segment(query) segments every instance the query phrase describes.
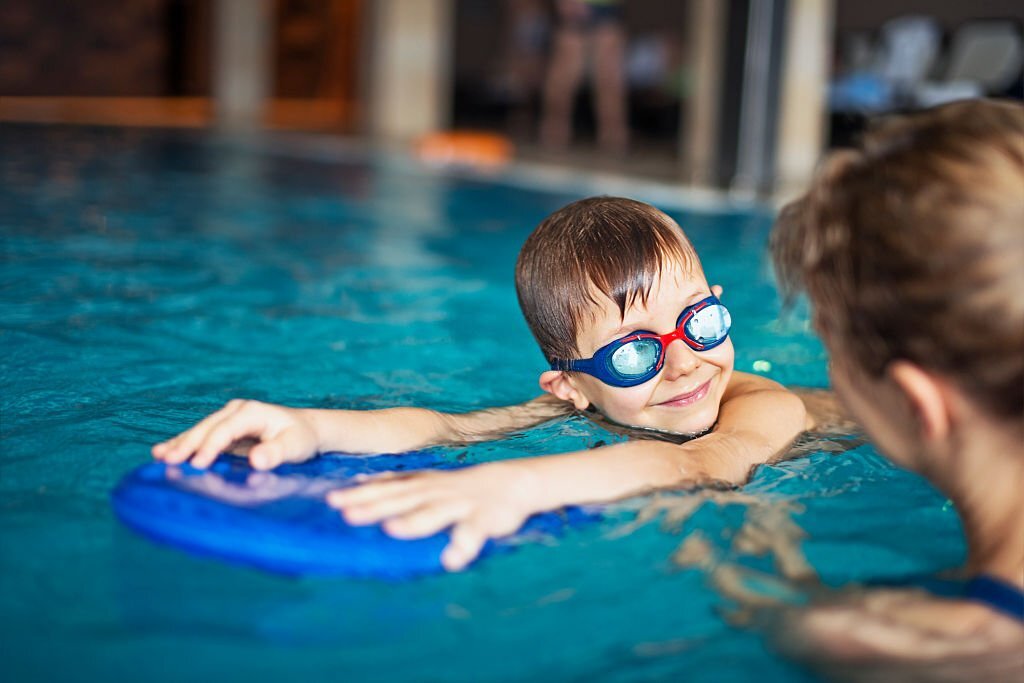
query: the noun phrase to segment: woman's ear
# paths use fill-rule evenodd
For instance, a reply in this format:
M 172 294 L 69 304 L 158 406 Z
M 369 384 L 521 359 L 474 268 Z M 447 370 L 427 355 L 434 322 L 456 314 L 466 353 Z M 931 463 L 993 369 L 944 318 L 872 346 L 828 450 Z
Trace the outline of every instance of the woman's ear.
M 940 380 L 909 361 L 899 360 L 892 362 L 887 369 L 887 375 L 905 397 L 918 420 L 921 438 L 927 441 L 937 441 L 945 439 L 949 434 L 951 426 L 951 417 L 952 409 L 946 387 Z
M 564 401 L 572 402 L 577 410 L 585 410 L 590 404 L 589 400 L 575 385 L 565 371 L 552 370 L 543 372 L 540 376 L 539 384 L 542 390 Z

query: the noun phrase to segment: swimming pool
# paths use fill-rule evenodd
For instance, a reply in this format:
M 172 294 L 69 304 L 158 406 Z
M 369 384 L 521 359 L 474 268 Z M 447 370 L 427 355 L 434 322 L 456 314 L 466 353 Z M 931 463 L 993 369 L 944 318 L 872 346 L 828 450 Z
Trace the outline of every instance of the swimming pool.
M 676 547 L 699 532 L 726 560 L 778 575 L 772 556 L 750 555 L 739 542 L 750 505 L 706 499 L 679 530 L 652 521 L 625 533 L 648 498 L 615 507 L 603 523 L 574 531 L 556 543 L 532 545 L 482 562 L 466 573 L 399 583 L 329 579 L 288 579 L 193 557 L 147 542 L 115 522 L 108 495 L 123 473 L 148 459 L 148 448 L 236 395 L 296 405 L 360 408 L 415 404 L 460 411 L 533 397 L 543 360 L 518 312 L 511 275 L 516 253 L 529 231 L 548 212 L 579 196 L 580 190 L 543 191 L 500 181 L 430 173 L 394 157 L 223 140 L 196 133 L 0 126 L 0 229 L 3 263 L 0 284 L 0 438 L 0 639 L 6 680 L 221 680 L 497 681 L 813 680 L 771 653 L 756 634 L 728 625 L 730 602 L 712 589 L 706 572 L 674 565 Z M 924 480 L 890 467 L 869 445 L 841 455 L 824 453 L 762 469 L 744 491 L 767 504 L 797 505 L 792 517 L 808 536 L 799 547 L 825 584 L 932 573 L 962 561 L 964 549 L 954 511 Z M 663 205 L 686 229 L 733 312 L 738 370 L 757 370 L 791 385 L 826 384 L 824 352 L 801 317 L 778 320 L 778 302 L 763 254 L 771 217 L 761 210 L 697 211 Z M 450 450 L 469 462 L 589 447 L 617 437 L 575 418 L 500 442 Z

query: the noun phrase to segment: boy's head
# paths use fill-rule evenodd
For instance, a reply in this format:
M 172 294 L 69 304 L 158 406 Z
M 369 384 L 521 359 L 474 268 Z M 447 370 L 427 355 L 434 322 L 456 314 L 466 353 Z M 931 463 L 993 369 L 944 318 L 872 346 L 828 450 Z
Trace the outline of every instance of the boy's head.
M 878 383 L 887 381 L 897 367 L 906 372 L 907 364 L 950 381 L 988 414 L 1021 426 L 1024 413 L 1024 122 L 1024 106 L 990 101 L 965 101 L 908 117 L 884 121 L 867 134 L 859 149 L 837 152 L 828 158 L 805 195 L 782 211 L 773 234 L 773 252 L 783 287 L 791 293 L 804 288 L 814 305 L 816 324 L 833 357 L 833 384 L 850 406 L 870 432 L 877 411 L 876 441 L 884 443 L 882 422 L 894 415 L 879 398 Z
M 516 269 L 516 285 L 521 309 L 548 362 L 590 358 L 609 344 L 638 331 L 666 334 L 676 329 L 683 309 L 706 299 L 712 294 L 694 249 L 677 224 L 660 210 L 638 201 L 612 197 L 594 197 L 574 202 L 550 215 L 533 231 L 520 252 Z M 697 353 L 686 343 L 666 343 L 662 368 L 652 379 L 630 387 L 614 386 L 588 373 L 553 370 L 541 374 L 541 388 L 583 409 L 593 404 L 612 420 L 623 424 L 691 434 L 709 429 L 717 418 L 719 404 L 732 371 L 733 348 L 727 337 L 712 348 Z

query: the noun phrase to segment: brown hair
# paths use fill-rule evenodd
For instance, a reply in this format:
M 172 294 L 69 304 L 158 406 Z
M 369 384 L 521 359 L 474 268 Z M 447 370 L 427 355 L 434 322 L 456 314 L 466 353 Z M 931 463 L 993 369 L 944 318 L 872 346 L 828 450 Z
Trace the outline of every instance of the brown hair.
M 884 121 L 866 135 L 859 149 L 836 152 L 827 158 L 806 195 L 783 209 L 773 232 L 772 249 L 782 288 L 790 300 L 797 290 L 806 290 L 815 308 L 815 324 L 833 351 L 839 350 L 869 375 L 880 376 L 892 360 L 905 359 L 950 378 L 973 399 L 997 415 L 1018 420 L 1024 415 L 1024 106 L 990 101 L 960 102 L 912 116 Z
M 681 263 L 686 270 L 699 269 L 699 260 L 692 246 L 674 221 L 653 206 L 634 200 L 615 197 L 591 197 L 570 204 L 546 217 L 528 238 L 520 252 L 516 267 L 516 287 L 521 309 L 542 351 L 548 360 L 574 358 L 578 355 L 577 338 L 581 326 L 600 304 L 596 296 L 604 295 L 616 303 L 622 315 L 639 298 L 644 305 L 655 277 L 671 262 Z

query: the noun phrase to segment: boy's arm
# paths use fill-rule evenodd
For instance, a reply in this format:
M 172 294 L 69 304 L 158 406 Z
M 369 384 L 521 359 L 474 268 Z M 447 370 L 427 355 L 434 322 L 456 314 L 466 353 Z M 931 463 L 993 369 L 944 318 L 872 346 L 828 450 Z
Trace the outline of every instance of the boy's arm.
M 340 450 L 355 453 L 368 453 L 400 452 L 441 444 L 466 443 L 493 440 L 511 432 L 526 429 L 550 420 L 565 416 L 573 412 L 573 404 L 545 394 L 530 401 L 517 405 L 484 409 L 467 413 L 445 413 L 428 409 L 403 407 L 368 411 L 349 411 L 308 409 L 304 411 L 314 423 L 321 440 L 321 451 Z
M 333 492 L 327 500 L 342 510 L 350 523 L 367 524 L 384 521 L 386 531 L 394 536 L 411 538 L 425 536 L 452 525 L 451 541 L 441 558 L 447 569 L 459 569 L 473 559 L 488 538 L 514 532 L 529 514 L 568 505 L 615 500 L 654 489 L 723 481 L 736 484 L 746 481 L 752 468 L 781 454 L 808 424 L 802 400 L 768 379 L 737 372 L 723 398 L 718 424 L 712 433 L 681 445 L 657 441 L 633 441 L 588 451 L 492 463 L 453 472 L 424 472 L 406 476 L 388 477 L 362 486 Z
M 553 482 L 537 487 L 545 492 L 539 502 L 542 510 L 569 504 L 605 501 L 653 489 L 723 482 L 737 485 L 746 482 L 753 468 L 782 456 L 798 435 L 811 425 L 802 400 L 773 381 L 754 375 L 735 373 L 722 401 L 717 425 L 711 433 L 682 444 L 653 441 L 632 441 L 605 448 L 544 458 L 533 466 L 540 482 Z M 577 462 L 586 464 L 584 471 L 573 473 Z
M 418 408 L 398 408 L 370 411 L 301 409 L 244 400 L 233 400 L 188 430 L 165 442 L 155 445 L 152 450 L 154 457 L 175 465 L 190 459 L 195 467 L 208 467 L 221 452 L 231 450 L 246 454 L 256 469 L 269 469 L 285 462 L 301 462 L 321 452 L 339 450 L 354 453 L 400 452 L 434 445 L 471 442 L 497 438 L 510 432 L 525 429 L 572 412 L 572 405 L 546 394 L 521 405 L 487 409 L 463 414 L 449 414 Z
M 781 456 L 797 436 L 810 425 L 801 399 L 773 381 L 754 375 L 737 373 L 723 397 L 718 423 L 711 433 L 682 444 L 658 441 L 636 440 L 604 448 L 522 461 L 529 464 L 538 494 L 532 507 L 543 510 L 564 505 L 612 500 L 653 489 L 706 484 L 716 482 L 739 484 L 746 482 L 753 468 Z

